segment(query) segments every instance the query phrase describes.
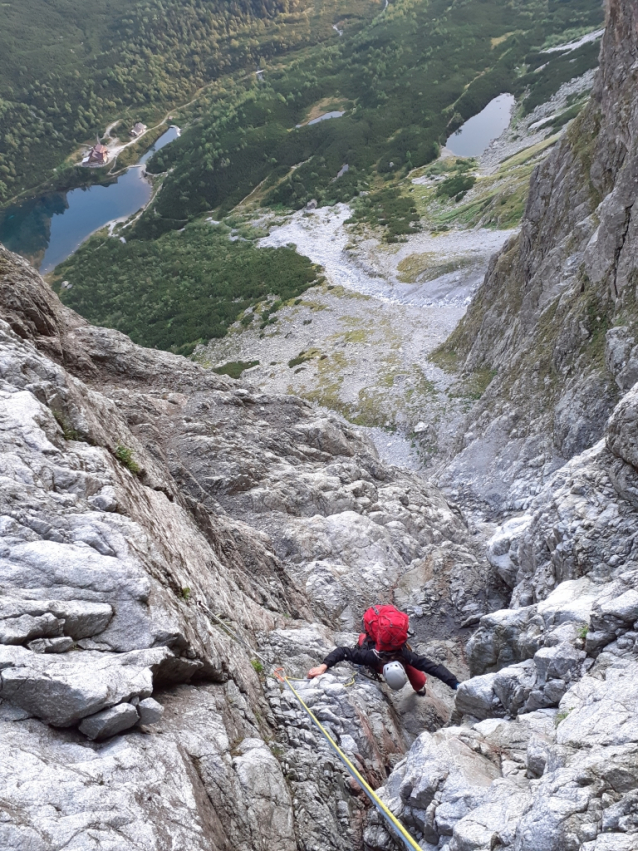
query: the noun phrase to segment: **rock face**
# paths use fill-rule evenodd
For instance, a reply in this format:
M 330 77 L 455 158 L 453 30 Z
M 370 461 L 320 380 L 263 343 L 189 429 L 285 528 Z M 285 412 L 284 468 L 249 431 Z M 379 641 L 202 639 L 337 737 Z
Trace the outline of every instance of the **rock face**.
M 92 327 L 66 309 L 25 262 L 0 248 L 0 733 L 1 847 L 33 851 L 68 848 L 343 849 L 361 848 L 366 808 L 338 762 L 289 693 L 261 667 L 247 646 L 299 677 L 337 642 L 354 642 L 362 609 L 375 602 L 393 600 L 413 612 L 414 642 L 463 675 L 465 669 L 457 639 L 460 623 L 503 605 L 487 561 L 476 554 L 461 514 L 416 476 L 381 464 L 372 445 L 354 430 L 292 397 L 269 397 L 210 373 L 187 359 L 138 347 L 120 333 Z M 436 683 L 425 700 L 409 694 L 385 695 L 379 684 L 343 668 L 301 687 L 308 703 L 376 787 L 424 727 L 435 731 L 451 716 L 451 691 Z M 224 623 L 245 643 L 234 641 Z
M 526 510 L 500 524 L 488 545 L 488 559 L 511 593 L 509 607 L 484 614 L 466 649 L 472 676 L 459 686 L 452 726 L 420 735 L 386 782 L 381 793 L 394 813 L 412 827 L 423 848 L 440 851 L 636 851 L 638 847 L 638 551 L 635 544 L 638 527 L 638 407 L 636 317 L 638 227 L 634 203 L 638 190 L 638 4 L 633 0 L 610 0 L 599 73 L 592 102 L 551 157 L 536 171 L 521 234 L 493 262 L 484 285 L 448 347 L 464 358 L 466 368 L 499 370 L 486 393 L 472 413 L 458 453 L 442 480 L 470 504 L 496 514 L 512 507 Z M 394 844 L 375 812 L 369 816 L 364 837 L 370 849 L 391 849 Z
M 386 782 L 383 793 L 391 808 L 425 840 L 422 847 L 450 851 L 491 851 L 495 848 L 517 851 L 638 850 L 638 551 L 635 544 L 638 527 L 638 468 L 633 454 L 638 424 L 638 386 L 627 394 L 613 412 L 604 439 L 556 473 L 522 517 L 506 522 L 496 533 L 489 548 L 490 557 L 513 585 L 511 607 L 486 614 L 466 647 L 472 675 L 457 692 L 455 720 L 464 725 L 421 735 Z M 386 828 L 372 815 L 364 836 L 372 849 L 391 848 Z
M 633 0 L 608 0 L 607 25 L 592 100 L 553 152 L 534 173 L 520 234 L 493 260 L 485 281 L 465 316 L 445 346 L 463 365 L 465 372 L 479 370 L 496 375 L 470 414 L 456 445 L 452 464 L 446 462 L 440 481 L 466 503 L 472 500 L 491 511 L 524 508 L 559 466 L 600 439 L 608 416 L 621 395 L 638 379 L 638 321 L 636 306 L 638 239 L 638 103 L 636 92 L 638 80 L 638 4 Z
M 481 558 L 459 511 L 415 475 L 386 466 L 358 431 L 290 396 L 269 397 L 167 353 L 141 349 L 118 332 L 92 327 L 64 307 L 25 262 L 0 249 L 0 847 L 26 851 L 74 849 L 214 849 L 218 851 L 390 851 L 396 847 L 384 824 L 361 796 L 290 690 L 271 674 L 278 664 L 298 678 L 334 645 L 355 642 L 361 610 L 373 602 L 393 601 L 412 614 L 412 644 L 450 666 L 462 680 L 454 707 L 445 686 L 431 682 L 425 699 L 406 691 L 390 695 L 375 681 L 347 668 L 294 684 L 311 710 L 426 850 L 447 851 L 638 851 L 638 440 L 638 324 L 634 324 L 638 226 L 633 207 L 638 184 L 638 1 L 611 0 L 594 101 L 535 175 L 522 233 L 495 261 L 465 321 L 450 344 L 470 369 L 499 371 L 474 413 L 445 480 L 468 500 L 491 510 L 525 509 L 500 525 Z M 467 645 L 468 679 L 458 638 L 467 623 L 479 624 Z

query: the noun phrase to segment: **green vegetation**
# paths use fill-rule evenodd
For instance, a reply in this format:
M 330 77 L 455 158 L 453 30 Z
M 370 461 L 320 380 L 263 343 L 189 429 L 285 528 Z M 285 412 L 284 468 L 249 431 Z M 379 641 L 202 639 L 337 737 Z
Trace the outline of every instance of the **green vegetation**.
M 64 439 L 68 441 L 77 441 L 82 439 L 81 435 L 69 422 L 66 416 L 59 411 L 53 410 L 52 412 L 55 419 L 62 430 Z
M 557 134 L 505 160 L 494 175 L 479 177 L 472 171 L 476 169 L 476 161 L 450 158 L 440 160 L 423 170 L 423 176 L 431 178 L 444 177 L 443 181 L 436 184 L 413 185 L 410 191 L 422 223 L 434 231 L 446 231 L 452 226 L 509 228 L 518 225 L 525 209 L 531 173 L 548 147 L 559 139 Z M 405 274 L 402 280 L 410 281 L 410 274 L 419 271 L 410 269 L 419 258 L 414 255 L 402 262 L 398 270 Z M 473 190 L 468 200 L 464 197 L 471 188 Z M 444 274 L 452 268 L 439 272 Z
M 261 674 L 264 672 L 264 667 L 262 663 L 257 659 L 252 659 L 251 664 L 256 673 Z
M 559 114 L 549 122 L 552 129 L 556 131 L 558 130 L 570 121 L 577 117 L 583 107 L 583 103 L 582 102 L 573 105 Z
M 587 349 L 590 363 L 600 368 L 604 368 L 605 360 L 605 347 L 606 333 L 612 327 L 615 306 L 610 294 L 602 293 L 592 286 L 587 276 L 583 275 L 583 292 L 582 296 L 583 308 L 583 317 L 582 321 L 589 334 L 584 344 Z
M 189 587 L 183 587 L 181 590 L 181 595 L 184 600 L 187 601 L 190 599 L 191 595 L 191 588 Z
M 285 300 L 294 298 L 307 290 L 317 279 L 318 268 L 290 248 L 256 248 L 250 241 L 229 241 L 227 228 L 212 226 L 205 222 L 195 222 L 180 232 L 171 232 L 154 241 L 132 240 L 124 244 L 117 239 L 96 235 L 84 244 L 80 250 L 57 268 L 54 284 L 64 302 L 94 323 L 119 329 L 142 345 L 189 355 L 198 343 L 214 337 L 222 337 L 239 315 L 271 294 Z M 59 290 L 62 280 L 67 280 L 72 286 Z
M 419 218 L 417 210 L 412 199 L 403 195 L 398 187 L 392 186 L 358 199 L 355 204 L 355 212 L 348 222 L 352 223 L 361 222 L 366 222 L 372 225 L 380 225 L 386 228 L 385 240 L 389 242 L 397 242 L 399 236 L 416 232 Z
M 300 352 L 298 356 L 288 361 L 288 367 L 291 369 L 301 365 L 307 361 L 311 360 L 320 356 L 319 350 L 315 349 L 311 349 L 309 350 Z
M 458 202 L 464 196 L 467 191 L 473 187 L 476 181 L 476 176 L 469 174 L 457 174 L 445 179 L 437 188 L 436 195 L 440 197 L 445 196 L 449 198 L 454 197 Z
M 234 379 L 239 379 L 244 371 L 253 367 L 259 364 L 259 359 L 247 362 L 241 361 L 229 362 L 219 367 L 213 368 L 213 371 L 217 373 L 217 374 L 226 375 Z
M 262 203 L 300 209 L 313 198 L 321 205 L 349 199 L 361 192 L 372 192 L 364 206 L 378 206 L 381 185 L 433 160 L 446 136 L 501 91 L 512 91 L 530 103 L 540 85 L 545 99 L 559 87 L 553 84 L 552 69 L 556 66 L 558 76 L 597 64 L 592 52 L 577 50 L 569 58 L 537 51 L 547 37 L 581 25 L 598 26 L 603 18 L 598 0 L 514 0 L 507 4 L 494 0 L 395 0 L 382 15 L 356 33 L 328 46 L 313 47 L 278 65 L 267 64 L 263 78 L 238 80 L 201 108 L 201 120 L 152 158 L 149 168 L 157 173 L 168 172 L 158 199 L 137 225 L 137 236 L 151 238 L 212 209 L 218 219 L 254 192 Z M 310 110 L 330 98 L 355 105 L 340 118 L 300 127 Z M 404 218 L 403 228 L 389 237 L 405 233 L 411 223 Z M 548 68 L 534 74 L 543 58 Z M 376 210 L 372 218 L 389 221 Z
M 121 444 L 116 447 L 115 456 L 119 462 L 135 475 L 139 474 L 142 471 L 140 467 L 133 457 L 133 450 Z
M 233 0 L 118 0 L 89 4 L 75 0 L 14 0 L 3 4 L 0 32 L 0 204 L 47 178 L 79 144 L 101 135 L 108 121 L 124 118 L 123 133 L 138 119 L 152 126 L 174 107 L 191 99 L 202 87 L 239 69 L 248 69 L 253 80 L 255 69 L 276 57 L 337 36 L 331 23 L 342 19 L 346 30 L 379 11 L 379 0 Z
M 555 717 L 554 723 L 556 727 L 563 721 L 567 718 L 571 711 L 571 708 L 566 710 L 560 710 Z
M 498 372 L 493 369 L 479 369 L 470 374 L 468 379 L 465 383 L 464 394 L 475 400 L 480 399 L 491 382 Z
M 459 371 L 461 364 L 459 354 L 444 343 L 427 355 L 427 360 L 439 367 L 445 372 L 449 374 L 454 374 Z

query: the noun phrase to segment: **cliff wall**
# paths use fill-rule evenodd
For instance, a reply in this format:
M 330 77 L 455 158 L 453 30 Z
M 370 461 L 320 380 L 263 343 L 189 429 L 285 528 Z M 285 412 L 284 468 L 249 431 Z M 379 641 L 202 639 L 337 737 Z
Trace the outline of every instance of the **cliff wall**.
M 414 644 L 464 674 L 460 624 L 500 605 L 489 581 L 490 565 L 475 552 L 463 520 L 434 489 L 413 475 L 381 464 L 372 445 L 352 429 L 295 398 L 267 396 L 205 370 L 185 358 L 137 347 L 121 333 L 93 327 L 67 309 L 25 262 L 0 248 L 0 732 L 0 847 L 24 851 L 63 849 L 349 849 L 361 847 L 365 808 L 336 759 L 250 649 L 299 677 L 338 641 L 353 643 L 363 608 L 380 600 L 393 600 L 414 614 Z M 299 688 L 376 787 L 422 729 L 436 729 L 451 716 L 452 692 L 439 683 L 425 699 L 407 695 L 390 699 L 376 682 L 357 677 L 347 667 Z M 240 636 L 239 644 L 209 611 Z
M 495 511 L 522 507 L 557 467 L 601 438 L 610 410 L 638 377 L 638 314 L 636 306 L 638 239 L 638 214 L 635 202 L 638 192 L 638 5 L 635 0 L 610 0 L 597 77 L 591 101 L 547 160 L 533 174 L 526 211 L 519 235 L 494 257 L 484 283 L 459 326 L 444 346 L 462 361 L 464 371 L 489 370 L 495 375 L 458 437 L 453 459 L 440 481 Z

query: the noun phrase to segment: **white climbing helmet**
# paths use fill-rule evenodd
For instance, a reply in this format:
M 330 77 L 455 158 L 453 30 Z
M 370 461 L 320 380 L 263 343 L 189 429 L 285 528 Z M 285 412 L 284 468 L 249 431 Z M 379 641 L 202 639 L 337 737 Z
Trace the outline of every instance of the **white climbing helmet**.
M 407 682 L 407 676 L 403 665 L 397 661 L 392 661 L 383 666 L 383 675 L 386 682 L 392 690 L 400 690 Z

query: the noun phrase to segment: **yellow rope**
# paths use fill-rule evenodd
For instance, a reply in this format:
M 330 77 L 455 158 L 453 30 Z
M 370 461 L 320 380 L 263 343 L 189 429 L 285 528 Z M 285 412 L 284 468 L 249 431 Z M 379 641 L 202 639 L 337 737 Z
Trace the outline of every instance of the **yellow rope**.
M 274 675 L 288 687 L 340 759 L 381 814 L 404 842 L 407 848 L 413 851 L 421 851 L 420 847 L 390 810 L 376 794 L 354 765 L 332 738 L 291 684 L 290 679 L 284 674 L 275 671 Z
M 301 678 L 290 678 L 283 672 L 283 668 L 273 669 L 273 675 L 287 686 L 345 766 L 377 809 L 402 840 L 410 851 L 422 851 L 419 845 L 410 835 L 401 823 L 377 795 L 347 756 L 340 748 L 332 738 L 292 685 L 291 679 L 298 681 L 307 681 Z M 204 604 L 199 603 L 210 617 L 216 621 L 232 638 L 245 647 L 256 657 L 270 667 L 269 662 L 236 633 L 220 618 L 216 615 Z M 356 673 L 349 682 L 345 684 L 346 687 L 355 684 Z

